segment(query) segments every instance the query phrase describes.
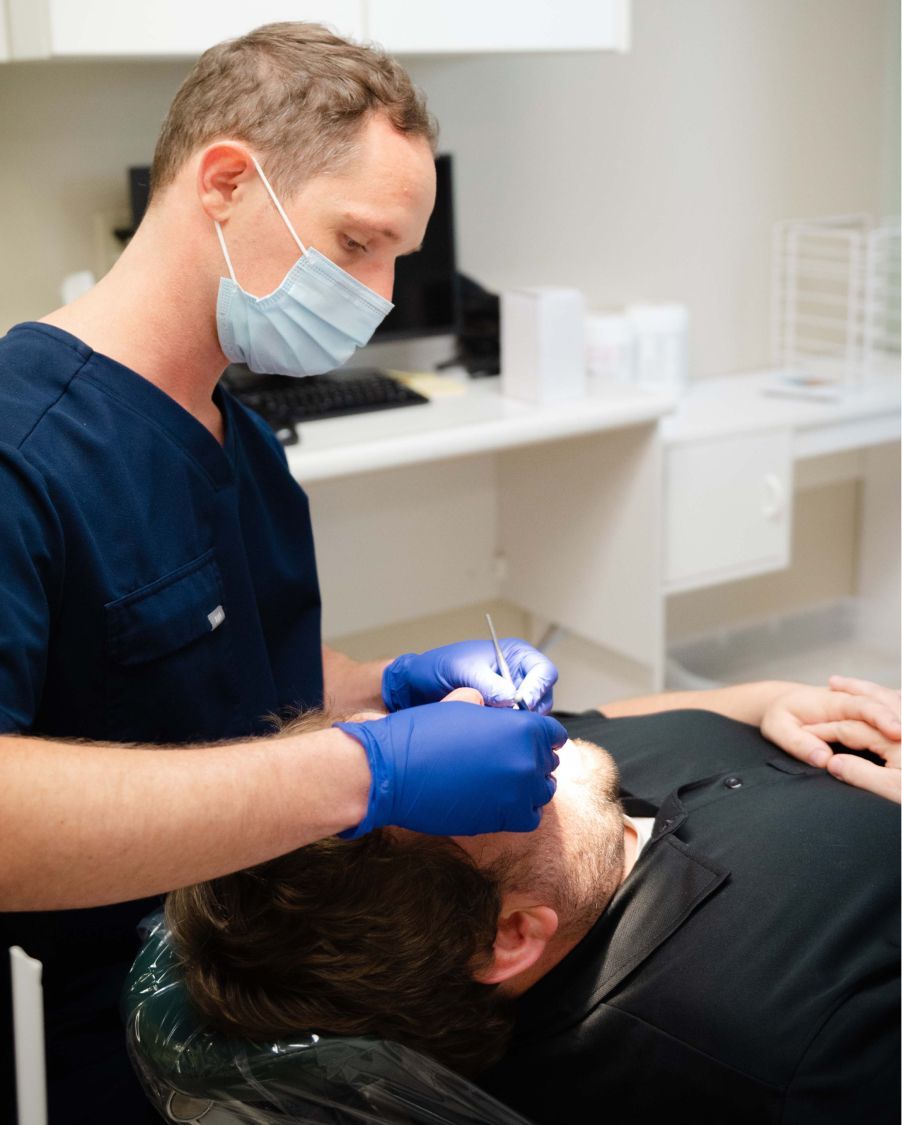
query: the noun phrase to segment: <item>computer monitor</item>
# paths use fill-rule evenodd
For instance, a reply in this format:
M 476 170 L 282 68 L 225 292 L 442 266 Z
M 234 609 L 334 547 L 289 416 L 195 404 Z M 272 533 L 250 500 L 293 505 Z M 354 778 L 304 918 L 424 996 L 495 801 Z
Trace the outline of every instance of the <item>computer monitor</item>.
M 397 259 L 393 300 L 395 307 L 376 331 L 372 342 L 379 342 L 458 333 L 460 303 L 456 264 L 453 205 L 452 160 L 450 154 L 441 154 L 436 159 L 437 190 L 435 207 L 428 224 L 422 248 L 418 253 Z M 128 169 L 133 226 L 137 227 L 146 209 L 150 168 L 143 166 Z
M 395 307 L 376 331 L 372 342 L 379 342 L 439 335 L 457 334 L 460 314 L 460 300 L 456 264 L 453 200 L 452 160 L 451 154 L 441 154 L 436 159 L 437 190 L 435 206 L 429 221 L 421 249 L 418 253 L 397 258 L 393 299 Z

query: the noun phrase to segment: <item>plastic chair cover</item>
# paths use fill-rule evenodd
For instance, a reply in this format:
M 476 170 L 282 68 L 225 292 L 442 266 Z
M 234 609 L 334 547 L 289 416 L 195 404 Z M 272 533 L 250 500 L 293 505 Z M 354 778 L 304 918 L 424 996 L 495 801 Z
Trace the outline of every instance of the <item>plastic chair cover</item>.
M 129 1054 L 147 1095 L 167 1121 L 220 1125 L 247 1123 L 262 1125 L 428 1125 L 529 1125 L 528 1121 L 432 1059 L 402 1045 L 377 1038 L 301 1035 L 291 1041 L 253 1042 L 229 1037 L 205 1026 L 190 1004 L 178 962 L 161 915 L 148 921 L 149 935 L 131 970 L 123 999 Z

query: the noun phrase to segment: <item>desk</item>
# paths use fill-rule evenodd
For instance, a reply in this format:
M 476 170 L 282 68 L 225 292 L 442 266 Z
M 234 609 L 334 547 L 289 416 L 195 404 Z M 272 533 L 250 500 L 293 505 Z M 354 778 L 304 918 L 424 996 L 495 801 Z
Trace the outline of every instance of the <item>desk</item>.
M 312 423 L 302 428 L 302 443 L 288 450 L 290 469 L 310 495 L 324 604 L 324 635 L 329 638 L 439 613 L 501 597 L 644 664 L 653 658 L 660 630 L 655 608 L 634 615 L 622 594 L 623 583 L 634 583 L 638 594 L 656 589 L 655 553 L 643 558 L 659 512 L 660 450 L 657 421 L 676 404 L 670 395 L 649 393 L 613 382 L 601 383 L 583 400 L 535 406 L 502 398 L 496 378 L 466 382 L 464 394 L 437 397 L 428 405 Z
M 678 405 L 669 397 L 610 382 L 600 384 L 582 401 L 535 406 L 502 398 L 495 378 L 466 383 L 466 394 L 437 398 L 426 406 L 313 423 L 302 428 L 302 443 L 288 450 L 290 469 L 311 497 L 324 605 L 324 634 L 331 638 L 502 597 L 644 667 L 649 688 L 662 685 L 666 646 L 666 599 L 671 592 L 761 571 L 754 569 L 694 576 L 694 586 L 667 584 L 665 556 L 671 524 L 668 458 L 674 449 L 765 434 L 787 447 L 788 464 L 899 440 L 899 385 L 893 378 L 836 404 L 772 398 L 760 394 L 768 372 L 696 382 Z M 706 499 L 703 490 L 681 498 L 697 513 L 704 512 Z M 767 560 L 763 569 L 789 563 L 786 552 Z M 786 487 L 790 520 L 793 477 L 790 467 Z
M 786 568 L 792 564 L 790 536 L 797 493 L 805 489 L 854 480 L 859 486 L 854 588 L 857 630 L 865 647 L 898 651 L 899 591 L 899 477 L 900 391 L 899 364 L 889 364 L 873 383 L 849 390 L 837 401 L 776 397 L 762 393 L 775 377 L 771 371 L 699 381 L 661 427 L 664 450 L 664 542 L 661 595 L 663 599 Z M 725 604 L 722 596 L 711 603 L 694 602 L 696 611 L 711 619 L 714 606 Z M 829 552 L 833 546 L 828 537 L 817 549 Z M 666 613 L 662 647 L 667 648 Z M 807 554 L 805 565 L 818 565 Z M 745 621 L 755 620 L 746 608 Z
M 673 396 L 642 391 L 614 381 L 598 381 L 583 399 L 534 406 L 501 396 L 498 376 L 470 381 L 447 375 L 450 393 L 421 406 L 320 421 L 302 427 L 302 443 L 287 449 L 289 464 L 293 476 L 303 484 L 379 470 L 469 456 L 578 437 L 654 422 L 677 405 Z

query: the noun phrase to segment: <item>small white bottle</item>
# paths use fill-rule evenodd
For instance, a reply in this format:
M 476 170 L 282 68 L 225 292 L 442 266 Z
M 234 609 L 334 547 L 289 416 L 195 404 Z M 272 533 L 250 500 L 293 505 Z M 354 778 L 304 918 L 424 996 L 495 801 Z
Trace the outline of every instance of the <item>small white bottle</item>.
M 588 312 L 586 323 L 587 370 L 590 377 L 610 378 L 627 383 L 634 381 L 634 356 L 635 346 L 633 325 L 625 313 L 607 312 Z
M 686 390 L 688 383 L 688 309 L 683 304 L 640 304 L 628 306 L 627 313 L 635 335 L 634 349 L 636 381 L 638 385 L 657 390 L 680 394 Z

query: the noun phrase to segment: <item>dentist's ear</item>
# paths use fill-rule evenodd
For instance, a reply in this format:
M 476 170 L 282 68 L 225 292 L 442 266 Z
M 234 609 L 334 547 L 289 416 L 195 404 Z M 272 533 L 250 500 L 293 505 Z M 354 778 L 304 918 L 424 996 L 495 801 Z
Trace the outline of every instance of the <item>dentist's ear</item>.
M 215 142 L 201 152 L 197 168 L 197 190 L 202 207 L 211 220 L 223 222 L 227 219 L 244 186 L 258 178 L 250 153 L 243 145 L 236 142 Z
M 502 984 L 510 981 L 531 969 L 543 955 L 548 945 L 556 933 L 559 925 L 557 913 L 549 906 L 526 906 L 503 908 L 498 923 L 491 961 L 489 965 L 473 972 L 474 979 L 483 984 Z

